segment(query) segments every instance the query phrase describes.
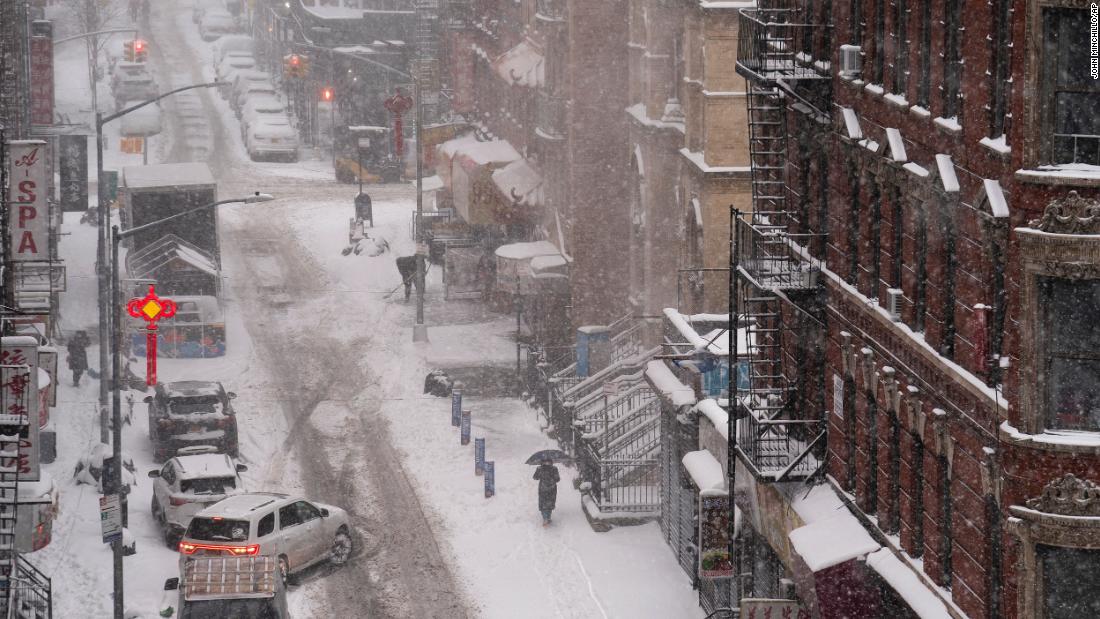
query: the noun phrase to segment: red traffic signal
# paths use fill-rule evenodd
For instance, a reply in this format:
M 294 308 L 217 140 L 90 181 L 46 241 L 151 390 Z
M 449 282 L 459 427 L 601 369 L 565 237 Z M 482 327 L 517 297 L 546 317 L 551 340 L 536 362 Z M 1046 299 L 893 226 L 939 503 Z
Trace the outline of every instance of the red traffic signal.
M 134 46 L 133 46 L 135 54 L 142 54 L 145 50 L 145 43 L 142 39 L 138 39 L 134 41 Z
M 321 97 L 322 101 L 327 102 L 333 101 L 334 97 L 334 92 L 333 88 L 329 87 L 324 87 L 321 91 Z
M 296 67 L 300 66 L 301 60 L 297 53 L 290 56 L 289 62 L 292 67 Z

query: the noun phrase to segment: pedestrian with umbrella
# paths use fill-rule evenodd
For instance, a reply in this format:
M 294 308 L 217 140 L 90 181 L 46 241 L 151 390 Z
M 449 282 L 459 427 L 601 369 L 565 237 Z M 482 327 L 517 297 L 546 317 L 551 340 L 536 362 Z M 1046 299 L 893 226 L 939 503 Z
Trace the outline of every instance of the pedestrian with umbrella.
M 557 485 L 560 480 L 560 475 L 558 469 L 553 463 L 554 459 L 562 459 L 566 456 L 560 450 L 543 450 L 533 455 L 527 460 L 527 464 L 540 463 L 532 478 L 539 481 L 538 492 L 538 507 L 543 519 L 543 527 L 548 526 L 551 522 L 551 515 L 556 506 Z

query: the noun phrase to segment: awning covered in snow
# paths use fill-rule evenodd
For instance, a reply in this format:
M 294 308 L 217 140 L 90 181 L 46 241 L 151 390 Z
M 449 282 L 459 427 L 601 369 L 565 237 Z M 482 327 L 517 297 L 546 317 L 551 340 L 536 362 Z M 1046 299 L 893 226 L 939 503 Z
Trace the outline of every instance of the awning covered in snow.
M 502 293 L 515 294 L 518 286 L 519 294 L 532 294 L 537 292 L 533 285 L 532 278 L 534 271 L 532 263 L 535 258 L 546 258 L 552 260 L 563 259 L 557 247 L 548 241 L 536 241 L 507 244 L 500 246 L 495 253 L 497 265 L 496 278 L 496 286 Z M 549 266 L 540 260 L 539 267 Z
M 489 225 L 502 223 L 501 219 L 509 214 L 500 210 L 505 203 L 492 183 L 492 172 L 522 157 L 508 141 L 496 139 L 480 142 L 472 132 L 442 143 L 438 149 L 437 171 L 443 182 L 451 191 L 456 213 L 462 220 L 471 225 Z
M 515 204 L 535 206 L 541 206 L 544 200 L 543 179 L 530 165 L 526 160 L 521 158 L 516 160 L 497 170 L 492 173 L 492 179 L 494 184 L 504 197 Z
M 510 84 L 534 88 L 542 86 L 545 80 L 545 64 L 541 48 L 529 39 L 525 39 L 514 47 L 496 58 L 492 63 L 492 67 L 499 77 Z

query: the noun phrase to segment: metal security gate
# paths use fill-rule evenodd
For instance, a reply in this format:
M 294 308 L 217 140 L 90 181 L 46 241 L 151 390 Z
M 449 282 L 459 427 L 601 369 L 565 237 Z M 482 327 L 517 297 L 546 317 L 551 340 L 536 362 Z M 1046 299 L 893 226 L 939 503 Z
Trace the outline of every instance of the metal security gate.
M 695 538 L 697 534 L 697 492 L 689 484 L 685 484 L 681 461 L 685 453 L 696 450 L 698 429 L 694 423 L 684 423 L 673 413 L 665 408 L 661 416 L 661 453 L 660 460 L 662 491 L 662 508 L 661 527 L 666 540 L 684 571 L 694 582 L 697 572 L 697 547 Z

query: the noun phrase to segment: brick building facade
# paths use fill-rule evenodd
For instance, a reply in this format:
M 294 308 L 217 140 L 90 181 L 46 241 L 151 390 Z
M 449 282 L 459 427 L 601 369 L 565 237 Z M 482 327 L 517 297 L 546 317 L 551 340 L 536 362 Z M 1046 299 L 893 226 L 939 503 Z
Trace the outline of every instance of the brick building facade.
M 812 2 L 742 11 L 739 70 L 750 79 L 750 116 L 755 210 L 778 215 L 747 217 L 739 224 L 742 312 L 761 327 L 750 353 L 755 375 L 742 414 L 747 427 L 768 416 L 786 443 L 783 466 L 768 460 L 758 438 L 746 431 L 740 453 L 759 488 L 788 478 L 808 461 L 816 464 L 852 514 L 946 615 L 972 617 L 1056 617 L 1094 613 L 1097 603 L 1082 579 L 1100 555 L 1093 482 L 1100 479 L 1093 332 L 1085 316 L 1096 308 L 1097 242 L 1098 127 L 1088 111 L 1100 103 L 1100 88 L 1084 74 L 1085 10 L 1080 3 L 856 0 L 836 3 Z M 891 588 L 915 608 L 893 573 L 867 561 L 873 593 L 860 604 L 893 609 Z M 796 578 L 799 597 L 814 598 L 814 578 Z M 795 42 L 787 55 L 768 54 L 779 39 Z M 816 424 L 827 424 L 824 443 L 815 436 Z M 768 193 L 776 180 L 783 194 Z

